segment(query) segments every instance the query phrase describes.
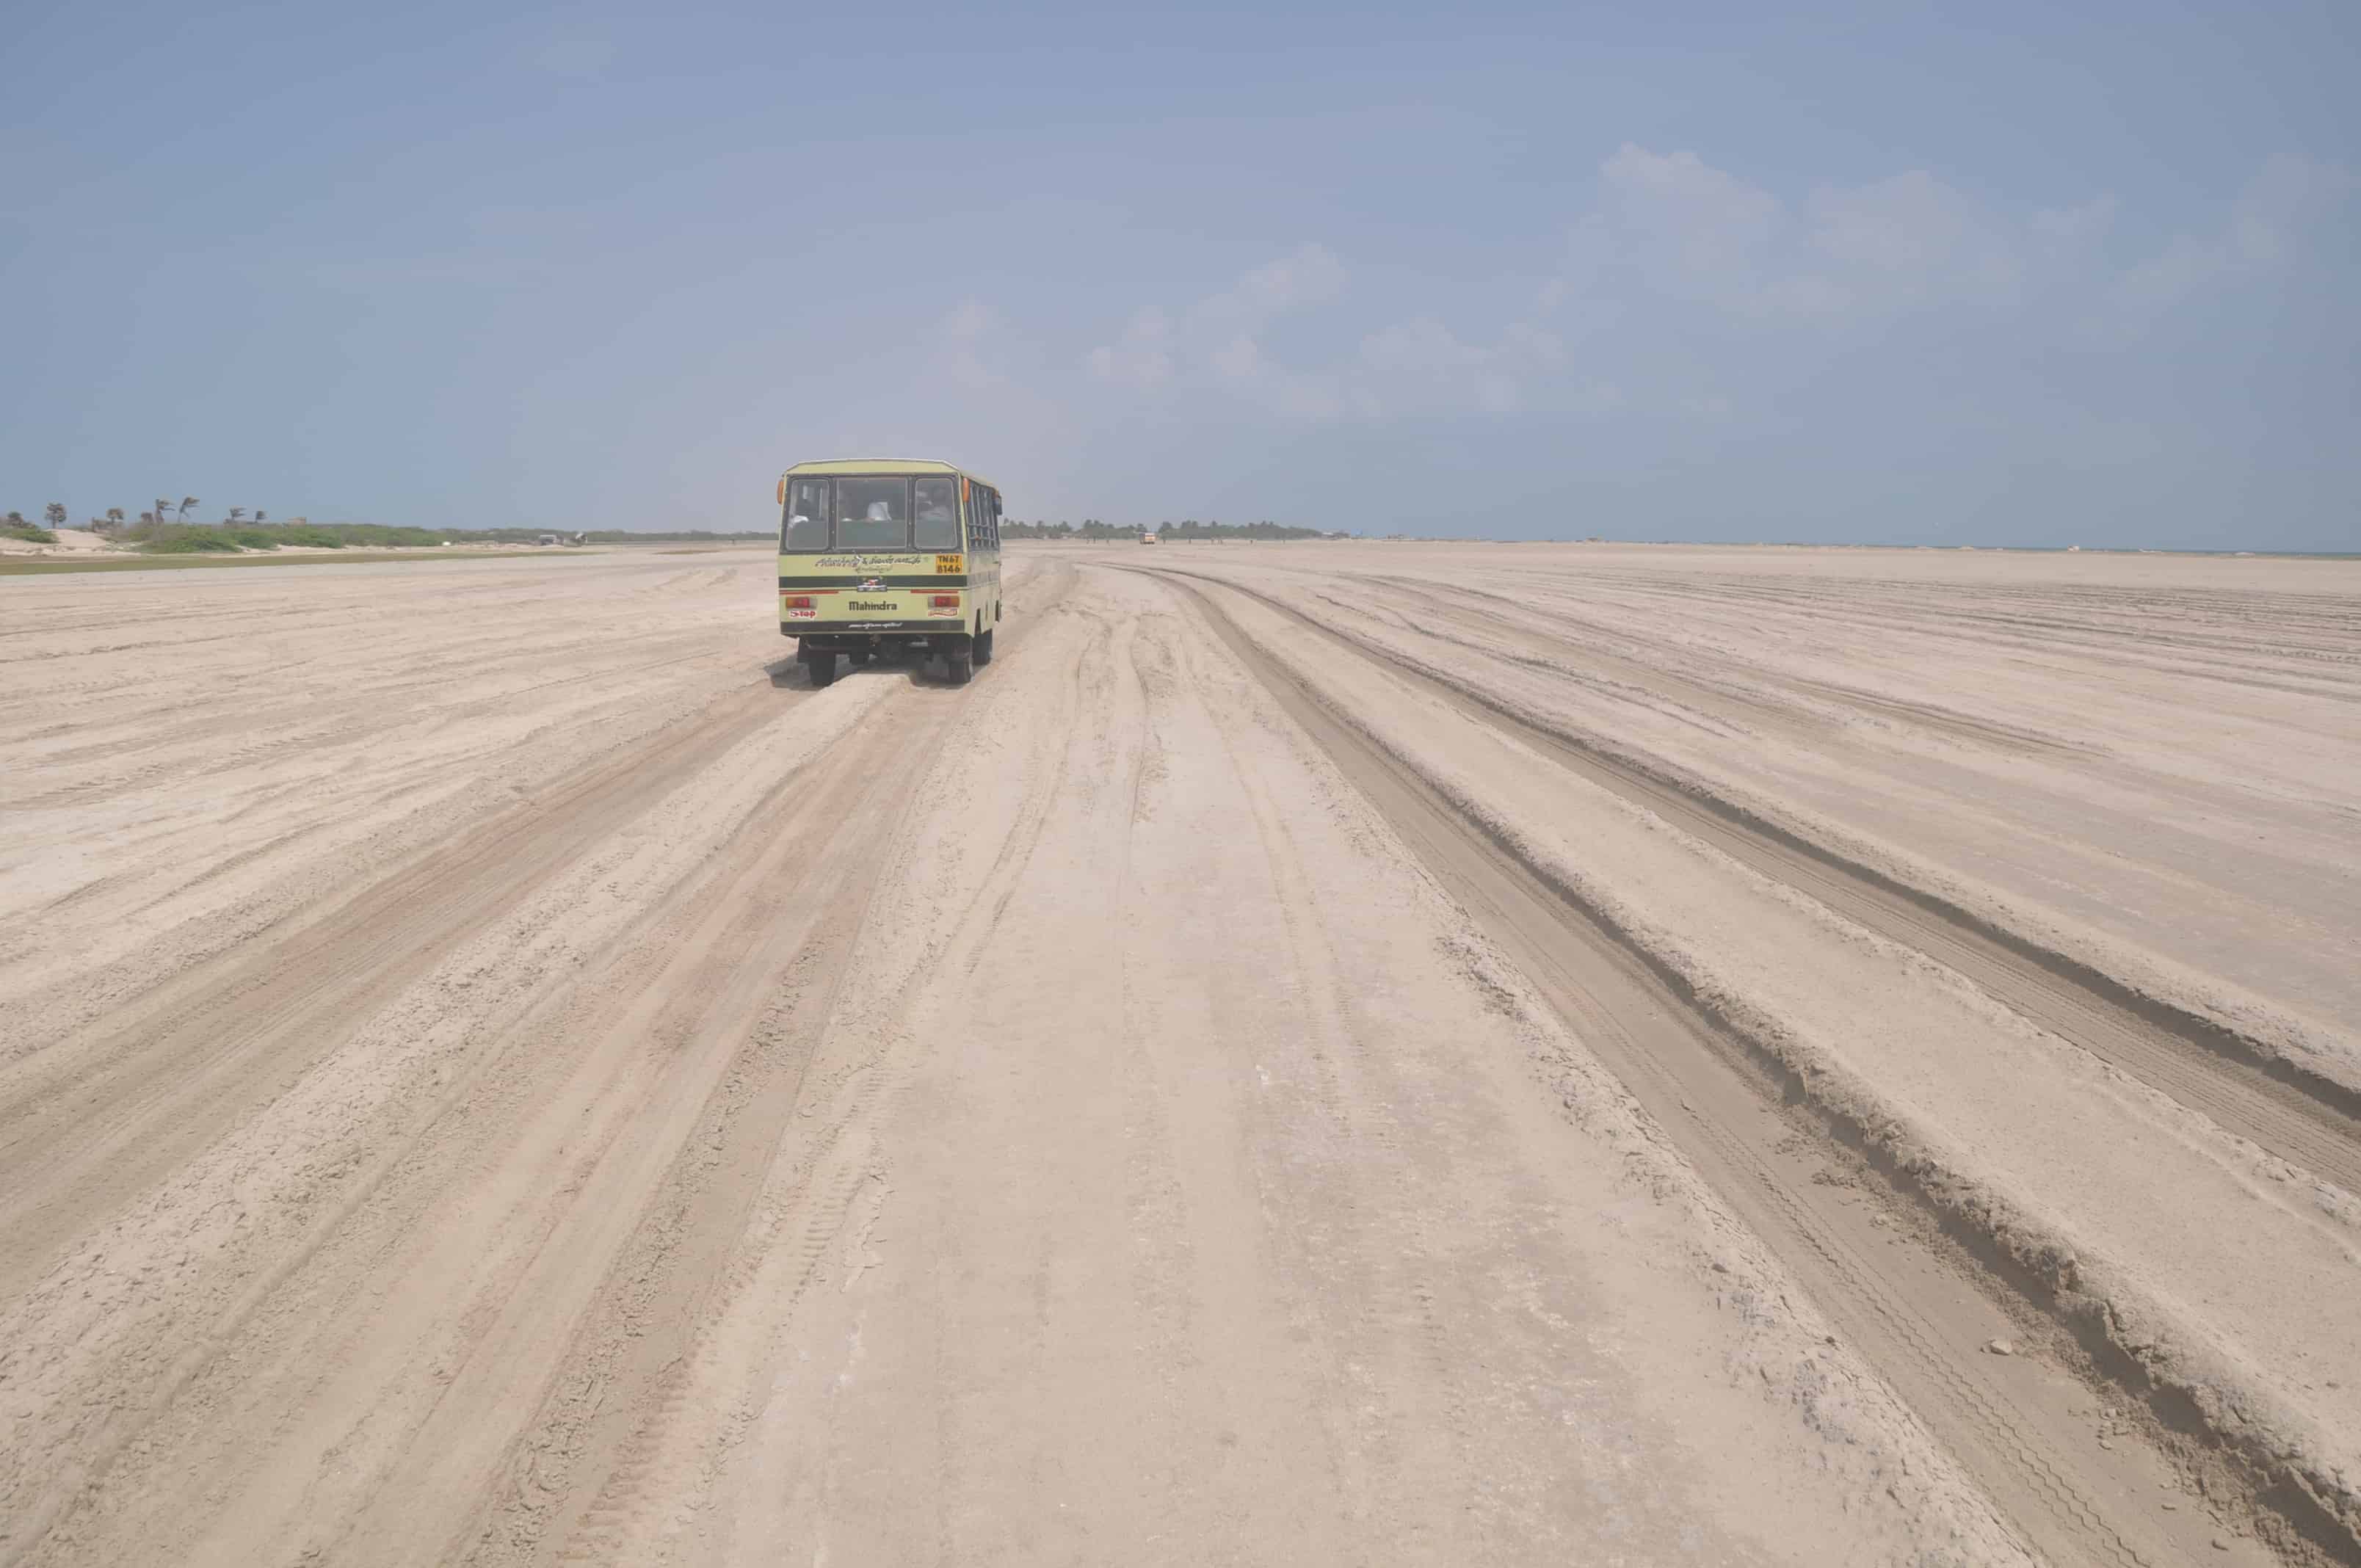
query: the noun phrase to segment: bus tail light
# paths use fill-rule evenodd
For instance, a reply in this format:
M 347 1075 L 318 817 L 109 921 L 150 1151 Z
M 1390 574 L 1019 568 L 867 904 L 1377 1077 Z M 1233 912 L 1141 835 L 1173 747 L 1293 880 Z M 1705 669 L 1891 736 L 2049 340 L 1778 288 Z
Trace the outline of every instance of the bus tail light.
M 782 595 L 782 608 L 785 609 L 799 609 L 809 610 L 815 608 L 814 597 L 807 595 Z
M 930 597 L 930 607 L 939 609 L 955 609 L 959 608 L 960 600 L 958 594 L 935 594 Z

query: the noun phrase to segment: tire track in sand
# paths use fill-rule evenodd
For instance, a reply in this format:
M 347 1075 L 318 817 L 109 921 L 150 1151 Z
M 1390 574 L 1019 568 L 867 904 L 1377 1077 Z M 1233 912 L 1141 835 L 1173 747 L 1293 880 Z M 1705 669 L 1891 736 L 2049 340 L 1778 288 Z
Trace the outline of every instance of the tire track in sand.
M 1795 1129 L 1744 1043 L 1727 1036 L 1635 954 L 1482 832 L 1426 781 L 1327 708 L 1301 677 L 1270 655 L 1195 587 L 1174 585 L 1193 599 L 1213 631 L 1373 803 L 1417 855 L 1661 1124 L 1708 1181 L 1795 1272 L 1824 1313 L 1861 1348 L 2043 1551 L 2056 1562 L 2145 1565 L 2172 1561 L 2173 1544 L 2145 1520 L 2122 1519 L 2103 1500 L 2112 1488 L 2024 1411 L 1974 1358 L 1978 1320 L 1962 1312 L 1959 1285 L 1946 1272 L 1897 1266 L 1881 1232 L 1811 1178 L 1825 1167 L 1795 1146 Z
M 832 884 L 818 867 L 804 879 L 836 892 L 797 962 L 798 977 L 757 1031 L 792 1043 L 766 1047 L 764 1060 L 732 1070 L 729 1092 L 747 1104 L 729 1124 L 688 1139 L 697 1165 L 666 1179 L 724 1198 L 683 1243 L 672 1241 L 653 1220 L 686 1201 L 666 1194 L 649 1204 L 652 1219 L 598 1294 L 598 1320 L 577 1334 L 577 1362 L 556 1378 L 542 1415 L 513 1448 L 463 1561 L 478 1566 L 630 1562 L 644 1532 L 704 1493 L 714 1459 L 693 1429 L 710 1417 L 723 1368 L 749 1358 L 739 1319 L 750 1312 L 771 1326 L 785 1321 L 822 1274 L 829 1250 L 873 1223 L 888 1185 L 872 1134 L 906 1065 L 888 1061 L 916 977 L 948 966 L 966 973 L 1012 892 L 1055 805 L 1050 774 L 1038 774 L 970 905 L 903 959 L 910 975 L 879 993 L 896 1003 L 847 1033 L 841 981 L 862 940 L 873 893 L 893 868 L 878 858 L 898 843 L 945 731 L 969 715 L 956 699 L 903 734 L 899 749 L 878 769 L 853 772 L 869 782 L 834 841 L 862 844 L 862 872 Z M 1059 612 L 1074 576 L 1069 569 L 1026 607 L 1036 619 Z M 829 1039 L 856 1058 L 810 1080 L 814 1061 Z M 994 661 L 1003 669 L 1032 650 L 1022 639 Z M 755 1398 L 758 1377 L 739 1397 Z M 1000 678 L 983 671 L 977 687 Z M 727 1182 L 708 1173 L 726 1166 Z
M 202 1421 L 255 1376 L 285 1379 L 286 1344 L 324 1341 L 301 1360 L 324 1371 L 267 1398 L 273 1431 L 258 1450 L 206 1442 L 187 1449 L 181 1465 L 211 1476 L 195 1557 L 258 1561 L 300 1539 L 337 1563 L 419 1561 L 431 1520 L 438 1560 L 469 1540 L 498 1475 L 519 1465 L 545 1483 L 563 1476 L 565 1443 L 526 1442 L 536 1409 L 585 1417 L 644 1414 L 631 1374 L 677 1341 L 666 1329 L 697 1317 L 790 1112 L 810 1040 L 804 1002 L 832 986 L 840 948 L 830 928 L 856 925 L 880 841 L 868 831 L 917 773 L 939 713 L 876 724 L 778 782 L 653 924 L 574 994 L 515 1028 L 324 1225 L 319 1244 L 282 1261 L 157 1396 L 46 1508 L 47 1522 L 99 1486 L 119 1454 L 142 1468 L 187 1441 L 145 1435 L 176 1399 L 170 1432 Z M 69 1523 L 112 1538 L 164 1529 L 149 1500 Z M 555 1422 L 559 1439 L 596 1439 L 606 1428 Z M 915 696 L 894 692 L 878 712 L 888 719 Z M 588 1374 L 559 1383 L 559 1366 Z
M 1313 618 L 1271 597 L 1221 578 L 1153 569 L 1159 575 L 1189 576 L 1245 596 L 1358 657 L 1373 660 L 1478 721 L 1509 732 L 1578 775 L 1648 808 L 1763 874 L 1795 889 L 1872 931 L 1916 949 L 1966 977 L 2013 1010 L 2271 1153 L 2356 1195 L 2361 1195 L 2361 1096 L 2273 1058 L 2212 1023 L 2142 995 L 2118 981 L 1856 861 L 1712 793 L 1709 787 L 1624 755 L 1599 739 L 1543 722 L 1480 687 Z
M 776 715 L 783 697 L 766 678 L 440 847 L 273 940 L 247 945 L 125 1005 L 126 1019 L 89 1042 L 54 1046 L 17 1071 L 0 1118 L 0 1297 L 18 1292 L 68 1237 L 179 1166 L 255 1104 L 283 1090 L 356 1019 L 369 1014 L 435 966 L 455 947 Z

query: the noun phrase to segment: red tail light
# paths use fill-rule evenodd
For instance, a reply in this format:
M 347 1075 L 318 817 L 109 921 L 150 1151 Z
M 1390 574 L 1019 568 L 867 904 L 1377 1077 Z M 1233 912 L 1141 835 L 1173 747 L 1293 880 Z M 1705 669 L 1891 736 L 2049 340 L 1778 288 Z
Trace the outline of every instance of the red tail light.
M 782 595 L 782 608 L 788 609 L 812 609 L 815 606 L 814 597 L 807 595 Z
M 930 597 L 930 607 L 936 609 L 959 609 L 960 599 L 958 594 L 936 594 Z

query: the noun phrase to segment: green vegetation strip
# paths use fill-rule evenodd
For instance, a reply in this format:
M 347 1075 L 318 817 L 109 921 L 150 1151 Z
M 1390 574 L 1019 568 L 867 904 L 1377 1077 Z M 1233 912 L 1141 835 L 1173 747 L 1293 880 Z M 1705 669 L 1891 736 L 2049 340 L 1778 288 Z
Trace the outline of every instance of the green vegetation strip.
M 555 552 L 543 548 L 505 551 L 422 551 L 380 554 L 362 554 L 343 553 L 298 555 L 258 554 L 179 554 L 100 557 L 89 560 L 0 556 L 0 576 L 96 572 L 116 572 L 401 562 L 502 559 L 533 555 L 555 556 Z

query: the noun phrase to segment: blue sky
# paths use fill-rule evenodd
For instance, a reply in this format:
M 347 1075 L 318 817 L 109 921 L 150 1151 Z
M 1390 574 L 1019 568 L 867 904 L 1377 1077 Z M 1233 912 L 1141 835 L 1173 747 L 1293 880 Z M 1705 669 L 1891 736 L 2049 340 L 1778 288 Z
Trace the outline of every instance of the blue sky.
M 961 7 L 132 5 L 17 2 L 0 21 L 0 507 L 140 510 L 159 494 L 325 520 L 664 527 L 768 526 L 776 470 L 812 455 L 942 455 L 998 478 L 1018 517 L 1274 519 L 1373 532 L 2361 549 L 2361 13 L 2350 5 L 1697 7 Z

